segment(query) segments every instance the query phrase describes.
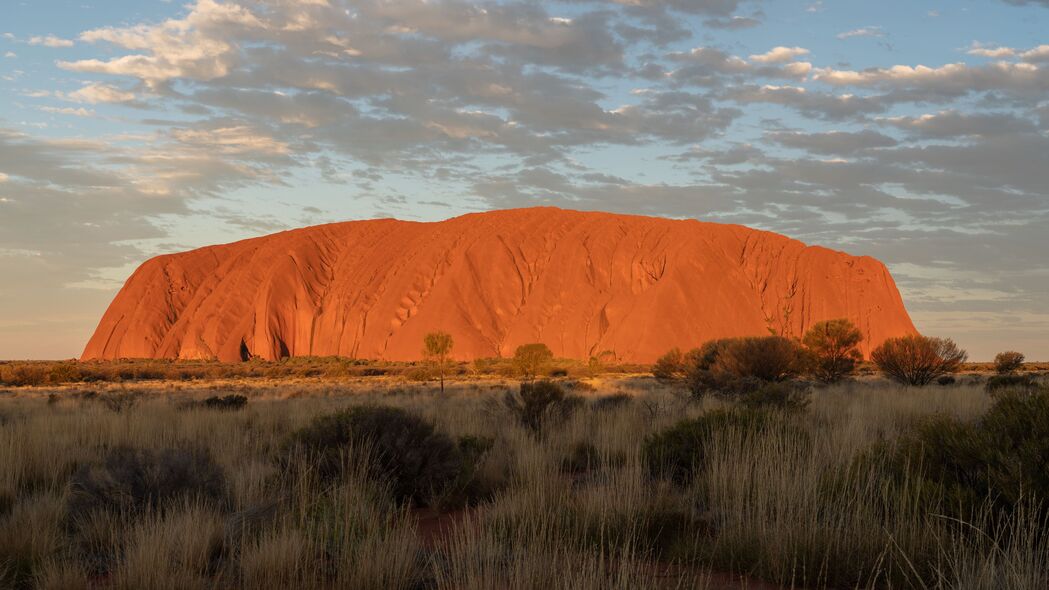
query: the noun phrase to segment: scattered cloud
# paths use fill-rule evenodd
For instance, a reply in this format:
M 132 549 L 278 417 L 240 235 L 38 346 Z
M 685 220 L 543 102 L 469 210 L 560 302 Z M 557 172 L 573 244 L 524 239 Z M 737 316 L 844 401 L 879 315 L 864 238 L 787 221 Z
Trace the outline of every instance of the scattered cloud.
M 766 63 L 780 63 L 792 61 L 798 57 L 809 54 L 809 50 L 799 47 L 790 47 L 778 46 L 763 54 L 749 56 L 749 60 L 753 62 Z
M 80 89 L 68 94 L 67 98 L 75 102 L 80 102 L 93 104 L 102 103 L 120 103 L 133 101 L 137 98 L 134 93 L 122 90 L 113 86 L 100 83 L 88 83 Z
M 74 41 L 57 37 L 52 35 L 48 35 L 46 36 L 33 36 L 27 41 L 31 45 L 37 45 L 55 48 L 68 48 L 74 46 Z
M 55 114 L 69 115 L 83 117 L 91 117 L 95 115 L 95 111 L 83 108 L 58 107 L 42 106 L 38 108 L 42 111 Z
M 868 27 L 863 27 L 840 33 L 835 36 L 839 39 L 845 39 L 857 37 L 875 37 L 877 38 L 884 37 L 884 32 L 880 26 L 870 26 Z

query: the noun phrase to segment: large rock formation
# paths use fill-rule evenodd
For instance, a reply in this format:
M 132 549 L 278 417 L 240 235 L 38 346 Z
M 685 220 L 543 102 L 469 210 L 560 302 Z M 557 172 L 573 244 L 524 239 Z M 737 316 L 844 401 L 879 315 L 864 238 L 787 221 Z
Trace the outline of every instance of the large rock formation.
M 408 361 L 420 358 L 424 334 L 440 329 L 454 335 L 456 358 L 508 356 L 522 343 L 545 342 L 557 356 L 584 359 L 610 351 L 622 361 L 650 362 L 672 347 L 689 348 L 718 337 L 775 333 L 799 336 L 814 322 L 846 316 L 864 331 L 864 354 L 888 337 L 916 333 L 889 272 L 879 261 L 812 246 L 772 233 L 739 226 L 694 221 L 539 208 L 471 214 L 431 224 L 384 219 L 322 225 L 148 260 L 132 275 L 110 306 L 83 354 L 84 359 L 143 357 L 234 360 L 320 354 Z

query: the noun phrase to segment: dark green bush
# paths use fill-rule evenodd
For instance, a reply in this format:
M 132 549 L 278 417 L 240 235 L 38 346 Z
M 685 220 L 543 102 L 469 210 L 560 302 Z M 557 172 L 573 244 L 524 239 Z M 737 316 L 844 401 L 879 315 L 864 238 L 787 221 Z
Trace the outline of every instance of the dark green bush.
M 940 377 L 936 380 L 937 384 L 941 386 L 947 386 L 956 384 L 957 380 L 953 375 L 945 375 Z
M 947 417 L 935 417 L 918 422 L 898 441 L 893 466 L 897 475 L 903 477 L 906 469 L 916 470 L 941 496 L 947 508 L 958 510 L 960 518 L 967 518 L 987 502 L 1002 509 L 1012 510 L 1023 500 L 1032 500 L 1036 503 L 1049 502 L 1049 391 L 1041 390 L 1029 394 L 1012 391 L 998 394 L 992 408 L 976 422 L 965 422 Z
M 619 393 L 600 397 L 592 401 L 592 408 L 596 411 L 610 411 L 631 405 L 633 402 L 633 396 L 623 393 Z
M 244 408 L 248 402 L 248 398 L 242 395 L 233 394 L 224 396 L 214 396 L 207 398 L 202 402 L 202 406 L 208 409 L 230 411 L 238 410 Z
M 544 423 L 548 420 L 561 420 L 569 416 L 584 403 L 583 399 L 577 396 L 568 396 L 558 384 L 547 380 L 531 382 L 522 382 L 519 391 L 516 396 L 508 391 L 504 401 L 508 409 L 515 414 L 523 425 L 535 432 L 541 432 Z
M 138 449 L 119 447 L 108 451 L 98 463 L 83 466 L 73 473 L 69 486 L 70 491 L 67 506 L 67 515 L 72 526 L 98 511 L 128 516 L 139 514 L 149 508 L 162 511 L 178 501 L 195 500 L 225 506 L 229 500 L 225 474 L 208 452 L 200 449 L 171 448 L 158 450 Z
M 757 432 L 765 430 L 774 418 L 768 412 L 752 410 L 733 409 L 711 411 L 695 419 L 685 420 L 666 430 L 648 436 L 642 443 L 642 456 L 652 477 L 667 479 L 681 485 L 689 483 L 704 465 L 707 447 L 712 437 L 719 432 L 732 429 L 748 432 Z
M 808 406 L 809 400 L 808 390 L 806 384 L 792 382 L 788 383 L 781 382 L 777 383 L 763 383 L 758 387 L 741 393 L 738 398 L 739 403 L 746 407 L 757 408 L 774 408 L 784 410 L 799 410 Z
M 580 442 L 573 446 L 568 455 L 562 460 L 561 469 L 562 473 L 582 474 L 597 468 L 601 463 L 600 453 L 594 445 L 586 442 Z
M 463 467 L 459 475 L 441 499 L 443 508 L 459 507 L 464 504 L 471 504 L 491 496 L 495 491 L 489 484 L 478 477 L 478 468 L 485 456 L 495 444 L 492 438 L 469 436 L 459 437 L 457 443 L 462 459 Z
M 652 368 L 652 373 L 655 378 L 661 380 L 673 380 L 685 378 L 687 374 L 684 355 L 679 348 L 673 348 L 665 354 L 657 359 Z
M 374 478 L 388 482 L 394 499 L 425 505 L 449 491 L 460 478 L 464 469 L 464 457 L 459 445 L 445 434 L 435 432 L 433 426 L 421 418 L 398 408 L 375 406 L 364 406 L 318 417 L 309 425 L 293 433 L 283 446 L 281 456 L 287 467 L 306 467 L 323 480 L 337 480 L 343 478 L 350 463 L 366 458 L 365 467 Z
M 710 393 L 734 397 L 754 392 L 765 384 L 790 380 L 806 372 L 809 356 L 797 342 L 777 336 L 714 340 L 706 343 L 701 347 L 684 355 L 684 364 L 686 368 L 686 382 L 693 396 L 698 398 Z
M 1009 390 L 1030 391 L 1037 387 L 1035 380 L 1030 376 L 1026 375 L 1004 374 L 999 374 L 990 377 L 985 384 L 985 391 L 992 394 Z
M 767 382 L 779 382 L 794 378 L 804 373 L 807 369 L 807 356 L 797 342 L 780 336 L 742 338 L 733 340 L 719 352 L 713 366 L 713 372 L 732 378 L 754 378 Z

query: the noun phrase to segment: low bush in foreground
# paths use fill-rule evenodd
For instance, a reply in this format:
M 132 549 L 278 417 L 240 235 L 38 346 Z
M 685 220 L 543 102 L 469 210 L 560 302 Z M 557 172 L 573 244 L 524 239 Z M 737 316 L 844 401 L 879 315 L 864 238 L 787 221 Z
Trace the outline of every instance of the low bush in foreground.
M 983 386 L 988 393 L 994 394 L 1011 390 L 1020 391 L 1031 391 L 1037 388 L 1037 382 L 1032 376 L 1026 375 L 1004 374 L 992 375 Z
M 687 485 L 704 469 L 708 446 L 716 435 L 729 431 L 744 435 L 759 432 L 767 428 L 772 421 L 779 418 L 767 412 L 758 410 L 729 409 L 712 411 L 693 419 L 681 421 L 672 427 L 649 436 L 642 444 L 641 451 L 644 462 L 652 477 L 670 480 L 679 485 Z
M 364 466 L 375 478 L 388 483 L 394 499 L 426 505 L 443 496 L 461 476 L 465 468 L 464 456 L 456 442 L 446 435 L 435 431 L 433 426 L 418 416 L 397 408 L 367 405 L 315 418 L 311 424 L 293 433 L 283 447 L 282 456 L 285 465 L 308 469 L 312 474 L 325 480 L 337 480 L 343 477 L 352 466 Z
M 178 503 L 201 501 L 209 504 L 222 505 L 228 502 L 228 489 L 225 473 L 206 450 L 195 448 L 171 448 L 154 450 L 119 447 L 106 452 L 100 461 L 80 467 L 70 478 L 67 514 L 71 525 L 78 526 L 100 512 L 132 517 L 148 510 L 163 511 Z
M 918 422 L 898 441 L 895 462 L 897 473 L 901 475 L 915 468 L 935 491 L 934 499 L 942 500 L 945 507 L 964 520 L 971 520 L 988 502 L 1001 510 L 1012 511 L 1024 503 L 1049 506 L 1049 390 L 1042 390 L 1029 394 L 1011 392 L 999 393 L 988 413 L 975 420 L 966 421 L 944 416 L 929 417 Z
M 563 420 L 584 404 L 581 397 L 568 395 L 559 384 L 551 381 L 541 380 L 541 381 L 521 383 L 517 394 L 508 391 L 504 399 L 505 406 L 519 419 L 522 425 L 537 433 L 541 432 L 545 423 L 552 420 Z

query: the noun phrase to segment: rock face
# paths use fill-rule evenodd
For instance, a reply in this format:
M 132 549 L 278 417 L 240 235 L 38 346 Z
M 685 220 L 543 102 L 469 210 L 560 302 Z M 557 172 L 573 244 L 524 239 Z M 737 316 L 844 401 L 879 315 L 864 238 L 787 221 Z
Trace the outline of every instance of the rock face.
M 138 268 L 115 298 L 83 353 L 83 359 L 160 358 L 237 360 L 307 355 L 419 360 L 424 334 L 440 329 L 453 334 L 455 358 L 510 356 L 519 344 L 543 341 L 560 357 L 584 359 L 611 352 L 621 361 L 651 362 L 672 347 L 689 348 L 714 338 L 775 333 L 798 337 L 814 322 L 846 316 L 862 330 L 864 354 L 887 338 L 916 332 L 888 270 L 877 260 L 806 245 L 784 236 L 734 225 L 543 208 L 475 213 L 432 224 L 385 219 L 328 224 L 151 259 Z

